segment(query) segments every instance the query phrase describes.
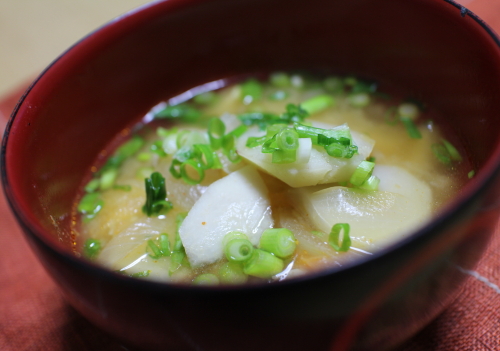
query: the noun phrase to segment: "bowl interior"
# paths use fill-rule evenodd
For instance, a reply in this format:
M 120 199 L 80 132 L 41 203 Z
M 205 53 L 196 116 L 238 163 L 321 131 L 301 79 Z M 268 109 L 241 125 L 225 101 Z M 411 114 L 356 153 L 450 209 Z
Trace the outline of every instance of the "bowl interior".
M 306 70 L 355 75 L 393 84 L 435 108 L 450 121 L 454 132 L 465 146 L 477 169 L 491 171 L 498 162 L 497 112 L 500 81 L 499 49 L 496 40 L 482 23 L 470 16 L 462 17 L 458 6 L 449 1 L 419 0 L 408 2 L 396 0 L 309 1 L 287 0 L 242 0 L 188 1 L 173 0 L 155 3 L 132 15 L 123 17 L 88 36 L 53 63 L 39 78 L 23 98 L 10 122 L 4 142 L 4 182 L 15 212 L 29 230 L 61 250 L 67 250 L 73 242 L 70 225 L 73 202 L 82 179 L 103 149 L 118 134 L 130 133 L 129 127 L 157 103 L 203 83 L 236 75 L 278 70 Z M 468 186 L 473 191 L 474 182 Z

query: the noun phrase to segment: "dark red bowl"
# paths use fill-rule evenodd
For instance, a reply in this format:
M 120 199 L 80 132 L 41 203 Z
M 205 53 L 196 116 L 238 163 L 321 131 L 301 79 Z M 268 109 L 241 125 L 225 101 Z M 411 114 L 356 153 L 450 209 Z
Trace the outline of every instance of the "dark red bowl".
M 431 321 L 457 294 L 464 277 L 459 268 L 473 268 L 493 232 L 498 217 L 500 184 L 500 120 L 498 116 L 500 89 L 500 41 L 484 22 L 452 1 L 438 0 L 308 0 L 172 0 L 155 2 L 114 21 L 79 42 L 48 67 L 23 96 L 9 121 L 2 146 L 2 179 L 6 196 L 35 253 L 73 306 L 94 324 L 131 345 L 147 350 L 382 350 L 399 344 Z M 432 106 L 445 116 L 466 149 L 478 173 L 464 188 L 426 227 L 369 259 L 283 283 L 257 286 L 203 288 L 162 284 L 118 276 L 77 257 L 71 251 L 70 213 L 75 195 L 85 173 L 108 141 L 136 121 L 158 102 L 203 83 L 240 74 L 291 69 L 325 70 L 374 78 L 393 84 Z

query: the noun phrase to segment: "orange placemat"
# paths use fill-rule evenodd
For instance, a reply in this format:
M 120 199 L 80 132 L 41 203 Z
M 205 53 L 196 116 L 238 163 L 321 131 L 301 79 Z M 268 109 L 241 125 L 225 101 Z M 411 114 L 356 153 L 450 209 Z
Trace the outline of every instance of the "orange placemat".
M 0 192 L 0 351 L 8 351 L 49 350 L 54 351 L 120 351 L 129 350 L 86 321 L 63 300 L 57 288 L 38 262 L 26 243 L 16 222 L 11 214 L 3 194 Z M 470 277 L 458 299 L 433 322 L 411 340 L 397 350 L 403 351 L 500 350 L 500 236 L 498 230 L 487 251 L 475 271 L 463 271 Z M 494 28 L 500 29 L 500 0 L 476 0 L 469 4 L 469 8 L 480 16 Z M 2 136 L 6 121 L 22 92 L 21 89 L 0 101 L 0 131 Z

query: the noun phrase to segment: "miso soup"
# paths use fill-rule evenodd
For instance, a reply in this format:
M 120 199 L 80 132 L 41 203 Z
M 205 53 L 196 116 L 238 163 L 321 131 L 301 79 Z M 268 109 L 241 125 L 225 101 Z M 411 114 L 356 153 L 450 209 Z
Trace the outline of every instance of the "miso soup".
M 189 284 L 236 284 L 281 281 L 367 256 L 407 236 L 425 224 L 439 208 L 450 199 L 473 172 L 460 145 L 446 133 L 446 139 L 433 121 L 438 113 L 403 95 L 391 96 L 377 89 L 377 84 L 353 77 L 335 77 L 317 78 L 277 72 L 261 80 L 250 78 L 228 86 L 223 80 L 196 88 L 151 109 L 141 127 L 128 134 L 121 146 L 111 151 L 106 163 L 89 171 L 82 196 L 76 201 L 75 212 L 79 219 L 74 229 L 82 243 L 82 253 L 104 267 L 126 275 L 159 281 Z

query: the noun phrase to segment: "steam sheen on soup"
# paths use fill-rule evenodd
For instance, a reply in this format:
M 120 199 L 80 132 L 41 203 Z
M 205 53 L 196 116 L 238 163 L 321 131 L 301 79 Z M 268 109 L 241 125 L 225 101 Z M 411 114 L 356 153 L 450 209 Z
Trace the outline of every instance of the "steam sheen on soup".
M 210 83 L 154 107 L 145 118 L 146 123 L 115 151 L 103 166 L 93 171 L 75 208 L 81 221 L 75 229 L 83 243 L 82 253 L 102 266 L 126 275 L 165 282 L 204 284 L 234 284 L 279 281 L 348 262 L 373 253 L 405 237 L 426 223 L 434 212 L 458 190 L 468 163 L 462 158 L 459 145 L 444 138 L 430 119 L 434 116 L 416 101 L 392 97 L 378 91 L 376 84 L 351 77 L 306 78 L 302 75 L 277 72 L 270 75 L 264 82 L 251 78 L 226 87 L 223 81 Z

